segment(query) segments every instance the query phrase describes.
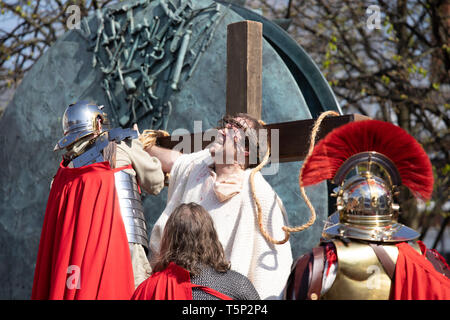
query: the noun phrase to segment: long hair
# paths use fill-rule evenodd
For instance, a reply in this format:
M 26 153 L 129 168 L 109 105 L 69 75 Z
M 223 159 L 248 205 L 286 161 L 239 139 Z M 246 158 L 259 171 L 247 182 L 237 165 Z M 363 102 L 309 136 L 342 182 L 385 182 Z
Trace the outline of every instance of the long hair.
M 165 226 L 161 242 L 160 251 L 153 263 L 154 267 L 153 272 L 163 271 L 172 261 L 185 269 L 193 275 L 198 274 L 202 265 L 210 266 L 219 272 L 225 272 L 230 269 L 230 263 L 226 261 L 224 251 L 219 239 L 212 219 L 207 211 L 200 205 L 192 203 L 182 204 L 175 209 L 168 219 Z

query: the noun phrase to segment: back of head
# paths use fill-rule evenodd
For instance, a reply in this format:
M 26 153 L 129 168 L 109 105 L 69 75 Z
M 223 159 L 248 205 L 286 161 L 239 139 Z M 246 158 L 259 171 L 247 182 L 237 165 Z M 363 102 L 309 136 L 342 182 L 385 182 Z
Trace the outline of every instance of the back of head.
M 155 258 L 153 272 L 164 270 L 171 261 L 187 270 L 194 275 L 199 273 L 202 265 L 209 266 L 220 272 L 226 272 L 230 267 L 229 263 L 225 260 L 225 256 L 223 248 L 220 242 L 211 217 L 207 211 L 200 205 L 193 203 L 179 205 L 168 218 L 161 241 L 160 254 Z
M 54 149 L 54 151 L 66 148 L 69 148 L 74 144 L 82 140 L 88 141 L 95 138 L 95 136 L 103 132 L 109 125 L 108 119 L 106 113 L 102 110 L 104 106 L 99 106 L 94 103 L 86 101 L 79 101 L 69 105 L 65 111 L 62 120 L 62 124 L 64 135 L 57 143 Z M 102 128 L 98 126 L 100 121 Z

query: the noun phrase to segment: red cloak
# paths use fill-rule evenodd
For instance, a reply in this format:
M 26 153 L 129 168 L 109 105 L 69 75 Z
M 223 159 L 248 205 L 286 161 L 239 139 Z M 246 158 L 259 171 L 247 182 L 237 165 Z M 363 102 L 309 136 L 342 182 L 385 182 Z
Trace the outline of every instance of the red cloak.
M 406 243 L 402 242 L 397 245 L 399 252 L 395 270 L 395 275 L 393 293 L 393 300 L 450 300 L 450 279 L 438 272 L 428 260 Z
M 165 270 L 155 273 L 138 286 L 131 299 L 134 300 L 192 300 L 192 288 L 197 287 L 206 292 L 223 300 L 231 300 L 231 298 L 211 288 L 190 283 L 190 276 L 188 271 L 172 262 L 171 262 Z
M 97 163 L 77 168 L 68 168 L 63 166 L 61 161 L 60 167 L 54 179 L 48 200 L 40 242 L 35 271 L 32 293 L 32 299 L 58 299 L 71 300 L 84 299 L 88 300 L 99 299 L 129 299 L 134 291 L 134 283 L 131 259 L 127 237 L 120 211 L 119 203 L 115 187 L 114 171 L 110 167 L 108 162 Z

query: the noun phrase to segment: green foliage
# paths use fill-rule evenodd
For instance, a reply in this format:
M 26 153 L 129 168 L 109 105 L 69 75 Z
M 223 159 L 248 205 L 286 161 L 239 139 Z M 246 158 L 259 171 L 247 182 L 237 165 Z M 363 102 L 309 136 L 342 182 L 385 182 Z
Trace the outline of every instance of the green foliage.
M 433 89 L 436 89 L 434 90 L 439 91 L 440 87 L 440 84 L 436 82 L 433 82 L 432 85 Z
M 446 175 L 450 174 L 450 163 L 448 163 L 440 170 L 442 170 L 442 174 L 446 176 Z
M 385 75 L 383 75 L 381 76 L 381 80 L 385 85 L 389 85 L 389 84 L 391 80 L 389 79 L 391 78 Z

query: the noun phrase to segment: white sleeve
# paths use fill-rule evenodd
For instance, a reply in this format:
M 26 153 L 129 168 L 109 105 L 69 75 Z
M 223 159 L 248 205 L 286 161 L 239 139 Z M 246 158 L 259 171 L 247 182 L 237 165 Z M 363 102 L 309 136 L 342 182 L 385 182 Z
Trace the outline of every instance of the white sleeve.
M 183 196 L 186 185 L 187 180 L 193 166 L 200 160 L 210 157 L 210 153 L 208 149 L 206 149 L 201 151 L 189 154 L 183 154 L 178 157 L 174 163 L 171 170 L 169 180 L 168 194 L 167 203 L 171 202 L 172 196 L 176 193 L 180 198 Z
M 209 150 L 203 150 L 199 152 L 188 154 L 183 154 L 178 157 L 174 163 L 170 172 L 167 202 L 166 207 L 156 222 L 152 230 L 149 243 L 150 251 L 150 255 L 153 256 L 159 252 L 160 244 L 166 222 L 168 218 L 175 208 L 180 205 L 185 191 L 189 175 L 192 168 L 198 160 L 202 160 L 209 155 Z

